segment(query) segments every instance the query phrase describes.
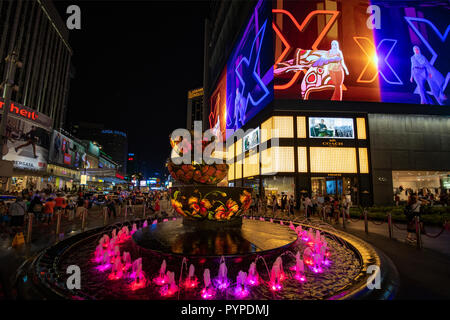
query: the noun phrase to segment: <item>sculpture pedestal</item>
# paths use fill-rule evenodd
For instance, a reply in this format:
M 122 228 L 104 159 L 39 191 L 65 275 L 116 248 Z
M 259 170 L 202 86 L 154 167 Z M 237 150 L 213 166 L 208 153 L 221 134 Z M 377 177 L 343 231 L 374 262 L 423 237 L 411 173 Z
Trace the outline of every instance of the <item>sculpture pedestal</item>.
M 183 220 L 183 226 L 191 227 L 200 231 L 203 230 L 215 230 L 236 229 L 240 229 L 242 226 L 242 217 L 237 217 L 229 221 L 202 220 L 196 220 L 184 217 Z

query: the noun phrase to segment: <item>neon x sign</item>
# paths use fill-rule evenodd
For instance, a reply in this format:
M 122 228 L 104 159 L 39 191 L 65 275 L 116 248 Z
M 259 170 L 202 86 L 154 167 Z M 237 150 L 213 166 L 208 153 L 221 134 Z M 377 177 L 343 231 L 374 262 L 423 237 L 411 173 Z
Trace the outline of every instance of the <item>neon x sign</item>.
M 243 57 L 235 69 L 236 74 L 242 84 L 242 96 L 246 98 L 246 105 L 250 99 L 252 105 L 256 106 L 262 102 L 269 94 L 269 90 L 263 82 L 260 76 L 257 72 L 257 68 L 263 39 L 265 32 L 267 21 L 266 20 L 253 41 L 249 57 Z M 263 93 L 258 97 L 254 97 L 251 92 L 259 88 Z M 258 39 L 260 44 L 257 49 L 254 48 Z M 245 82 L 242 75 L 247 75 L 250 74 L 250 77 L 246 77 L 246 81 Z M 243 70 L 240 72 L 239 70 Z
M 310 12 L 300 25 L 295 18 L 289 11 L 281 9 L 273 9 L 272 12 L 276 14 L 281 14 L 286 15 L 292 21 L 299 32 L 293 37 L 301 37 L 304 30 L 309 24 L 314 16 L 319 15 L 332 15 L 326 24 L 322 29 L 313 44 L 312 47 L 313 50 L 318 50 L 318 46 L 336 21 L 340 13 L 339 11 L 325 10 L 317 10 Z M 276 60 L 275 64 L 280 63 L 287 55 L 293 48 L 286 39 L 274 22 L 272 26 L 275 32 L 280 39 L 284 43 L 285 48 L 281 54 Z M 296 82 L 300 75 L 304 70 L 300 71 L 297 71 L 289 82 L 285 84 L 281 85 L 274 85 L 274 90 L 282 90 L 287 89 L 293 85 Z
M 397 85 L 402 85 L 403 83 L 388 61 L 389 56 L 397 43 L 397 40 L 393 39 L 384 39 L 380 42 L 376 48 L 373 42 L 369 38 L 365 37 L 353 37 L 354 40 L 366 56 L 367 60 L 366 64 L 358 77 L 357 82 L 362 83 L 370 83 L 374 81 L 379 73 L 386 82 L 390 84 Z M 368 69 L 371 64 L 374 69 L 379 71 L 373 74 L 372 79 L 367 75 Z M 380 61 L 372 59 L 375 57 L 369 53 L 374 51 L 374 54 L 378 54 L 378 56 L 384 58 Z

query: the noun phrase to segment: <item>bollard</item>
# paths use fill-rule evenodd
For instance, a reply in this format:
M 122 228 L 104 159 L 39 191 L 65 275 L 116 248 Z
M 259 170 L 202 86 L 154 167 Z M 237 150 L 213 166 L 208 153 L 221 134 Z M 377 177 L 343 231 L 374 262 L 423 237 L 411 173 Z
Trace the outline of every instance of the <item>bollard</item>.
M 125 205 L 125 214 L 124 212 L 125 221 L 127 218 L 127 214 L 128 212 L 127 205 Z
M 146 214 L 146 201 L 144 201 L 143 204 L 143 217 L 145 220 Z
M 107 209 L 108 211 L 107 207 L 105 207 L 103 208 L 104 220 L 103 225 L 106 226 L 107 224 L 108 217 L 107 216 Z
M 82 214 L 82 220 L 81 231 L 83 232 L 85 231 L 86 223 L 87 210 L 85 207 L 84 210 Z
M 28 219 L 27 232 L 26 243 L 31 243 L 32 229 L 33 212 L 28 214 Z
M 389 238 L 392 239 L 393 235 L 393 230 L 392 219 L 392 215 L 390 211 L 388 214 L 388 226 L 389 234 Z
M 59 238 L 60 231 L 61 217 L 61 212 L 59 209 L 56 214 L 57 214 L 57 219 L 56 234 L 57 238 Z
M 369 234 L 368 227 L 368 218 L 366 209 L 363 209 L 364 217 L 365 233 L 368 234 Z
M 419 216 L 415 216 L 416 235 L 417 245 L 417 249 L 421 249 L 422 247 L 421 231 L 420 226 L 420 220 Z
M 342 213 L 342 218 L 343 228 L 345 231 L 346 227 L 346 217 L 345 210 L 343 207 L 341 211 Z

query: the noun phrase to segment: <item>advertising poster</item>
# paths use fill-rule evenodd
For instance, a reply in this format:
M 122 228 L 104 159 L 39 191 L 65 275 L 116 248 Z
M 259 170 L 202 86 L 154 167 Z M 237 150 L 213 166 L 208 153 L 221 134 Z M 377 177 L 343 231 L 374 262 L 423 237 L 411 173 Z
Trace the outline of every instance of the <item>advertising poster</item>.
M 21 169 L 41 171 L 46 169 L 48 161 L 48 153 L 50 142 L 51 119 L 44 115 L 36 111 L 13 102 L 11 105 L 10 113 L 8 115 L 6 131 L 7 143 L 3 150 L 4 160 L 12 161 L 15 168 Z M 0 102 L 2 110 L 4 102 Z
M 353 118 L 330 118 L 314 117 L 310 117 L 309 120 L 310 138 L 331 138 L 350 139 L 354 139 L 354 135 Z
M 264 1 L 260 0 L 256 5 L 248 23 L 239 37 L 237 42 L 227 63 L 227 81 L 226 79 L 227 93 L 226 128 L 236 130 L 240 128 L 273 100 L 273 44 L 271 26 L 272 22 L 271 13 L 271 5 L 270 1 Z
M 227 102 L 226 97 L 227 91 L 226 72 L 226 68 L 222 73 L 218 84 L 215 90 L 211 96 L 210 101 L 211 110 L 209 116 L 209 120 L 210 128 L 213 129 L 214 134 L 221 137 L 224 141 L 226 137 L 226 108 Z
M 390 1 L 330 0 L 312 0 L 310 1 L 273 1 L 273 24 L 275 61 L 274 68 L 274 86 L 275 98 L 280 99 L 355 101 L 409 103 L 431 105 L 449 105 L 448 97 L 449 93 L 448 83 L 450 78 L 449 61 L 450 47 L 448 43 L 450 9 L 447 2 L 430 0 L 425 5 Z
M 50 146 L 49 160 L 54 163 L 62 165 L 66 165 L 71 166 L 75 168 L 83 168 L 83 157 L 85 160 L 85 148 L 80 144 L 75 142 L 71 139 L 59 132 L 54 129 L 52 137 L 52 142 Z

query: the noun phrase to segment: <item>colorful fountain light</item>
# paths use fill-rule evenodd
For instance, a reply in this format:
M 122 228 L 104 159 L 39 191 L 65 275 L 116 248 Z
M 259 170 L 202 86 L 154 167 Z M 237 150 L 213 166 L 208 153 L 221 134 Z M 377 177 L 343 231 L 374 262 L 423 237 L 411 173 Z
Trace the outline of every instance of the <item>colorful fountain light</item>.
M 204 285 L 205 285 L 201 292 L 201 297 L 204 299 L 212 299 L 215 295 L 215 291 L 213 287 L 211 285 L 210 275 L 210 271 L 209 269 L 205 269 L 204 274 Z
M 94 261 L 97 263 L 101 263 L 103 259 L 104 252 L 103 247 L 104 246 L 100 243 L 96 248 L 95 252 L 95 256 Z
M 148 224 L 147 220 L 145 220 L 142 227 L 145 228 L 149 225 Z
M 184 285 L 187 290 L 192 289 L 198 286 L 198 280 L 196 276 L 195 278 L 195 268 L 193 264 L 191 264 L 189 268 L 189 273 Z
M 282 279 L 282 265 L 280 265 L 281 261 L 281 257 L 278 257 L 274 263 L 271 270 L 270 276 L 270 280 L 269 284 L 270 290 L 274 291 L 278 291 L 282 289 L 282 283 L 281 285 Z
M 292 269 L 296 272 L 294 278 L 299 281 L 301 282 L 305 282 L 306 280 L 306 278 L 304 272 L 304 264 L 302 259 L 300 259 L 300 251 L 298 251 L 296 255 L 296 263 L 294 267 Z
M 123 263 L 123 270 L 124 272 L 128 272 L 128 271 L 132 265 L 131 261 L 131 257 L 129 252 L 124 252 L 123 255 L 123 259 L 122 257 Z
M 259 285 L 259 276 L 256 269 L 256 263 L 254 262 L 252 262 L 249 268 L 248 275 L 246 279 L 246 283 L 251 286 L 255 286 Z
M 103 272 L 111 267 L 110 256 L 109 252 L 107 251 L 106 250 L 103 254 L 103 257 L 100 265 L 96 267 L 96 269 L 102 272 Z
M 239 271 L 237 278 L 235 290 L 234 291 L 234 295 L 238 298 L 244 298 L 249 295 L 249 290 L 245 287 L 247 277 L 247 273 L 243 272 L 244 271 Z
M 174 272 L 167 271 L 166 276 L 167 280 L 167 284 L 162 287 L 161 286 L 160 292 L 161 296 L 168 297 L 173 296 L 178 290 L 178 286 L 176 285 Z
M 132 236 L 137 230 L 137 226 L 136 223 L 133 223 L 131 233 Z
M 214 281 L 215 282 L 215 286 L 220 290 L 224 290 L 227 289 L 230 283 L 227 277 L 227 268 L 225 262 L 221 262 L 219 268 L 218 278 L 217 276 Z
M 159 222 L 156 220 L 157 219 L 153 220 L 152 225 L 155 225 Z
M 147 283 L 147 281 L 144 273 L 142 270 L 142 258 L 138 258 L 133 262 L 132 267 L 132 271 L 129 277 L 134 280 L 131 284 L 130 287 L 132 291 L 134 291 L 145 287 Z
M 153 280 L 157 285 L 161 286 L 167 283 L 168 279 L 166 273 L 166 262 L 164 259 L 159 270 L 159 275 L 155 278 Z
M 118 280 L 122 278 L 123 276 L 123 266 L 122 264 L 120 254 L 115 260 L 114 264 L 113 264 L 111 272 L 108 277 L 109 280 Z

